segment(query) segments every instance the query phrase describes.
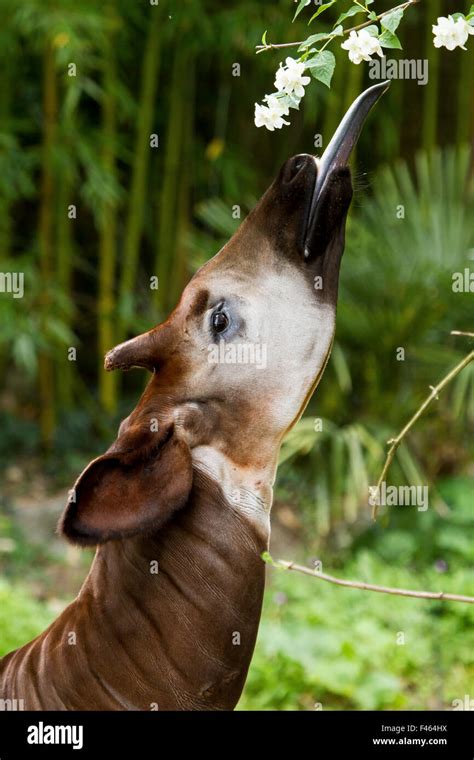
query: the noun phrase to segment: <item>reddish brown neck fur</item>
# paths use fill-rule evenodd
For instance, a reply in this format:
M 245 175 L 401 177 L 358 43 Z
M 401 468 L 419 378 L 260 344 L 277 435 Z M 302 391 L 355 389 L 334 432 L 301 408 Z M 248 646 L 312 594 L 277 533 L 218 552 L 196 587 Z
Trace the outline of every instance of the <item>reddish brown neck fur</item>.
M 4 699 L 23 699 L 25 709 L 130 710 L 233 709 L 241 694 L 253 651 L 261 612 L 265 567 L 260 555 L 267 547 L 267 537 L 224 500 L 218 486 L 206 476 L 195 472 L 195 481 L 189 502 L 158 535 L 109 542 L 99 548 L 91 570 L 77 598 L 40 637 L 0 661 L 0 696 Z M 159 573 L 151 572 L 157 560 Z

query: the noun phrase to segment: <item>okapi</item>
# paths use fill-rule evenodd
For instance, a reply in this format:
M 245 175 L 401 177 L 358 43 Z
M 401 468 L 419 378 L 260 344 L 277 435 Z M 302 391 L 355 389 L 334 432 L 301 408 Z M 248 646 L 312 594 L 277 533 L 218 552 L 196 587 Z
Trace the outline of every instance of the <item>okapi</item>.
M 279 449 L 284 436 L 300 417 L 327 365 L 334 336 L 339 272 L 352 186 L 348 160 L 368 112 L 389 85 L 381 82 L 362 93 L 348 111 L 320 160 L 304 153 L 287 160 L 273 183 L 224 248 L 194 275 L 167 321 L 111 350 L 105 358 L 105 370 L 145 367 L 153 374 L 135 409 L 120 425 L 117 438 L 104 455 L 94 459 L 78 477 L 58 529 L 75 545 L 97 546 L 95 560 L 78 596 L 39 637 L 0 660 L 0 699 L 23 700 L 27 710 L 232 710 L 240 698 L 253 652 L 261 613 L 265 568 L 261 555 L 268 548 L 270 510 Z M 211 361 L 211 348 L 255 344 L 266 347 L 265 363 Z M 321 278 L 322 288 L 314 289 L 315 278 Z

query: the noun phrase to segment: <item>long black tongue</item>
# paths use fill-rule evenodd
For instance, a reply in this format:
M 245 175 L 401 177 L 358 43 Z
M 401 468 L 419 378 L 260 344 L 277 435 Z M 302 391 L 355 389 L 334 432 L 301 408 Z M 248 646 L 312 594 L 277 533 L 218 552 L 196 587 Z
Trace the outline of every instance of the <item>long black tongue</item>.
M 317 221 L 320 200 L 329 177 L 334 170 L 347 165 L 353 148 L 357 141 L 366 118 L 371 109 L 390 85 L 390 81 L 385 81 L 369 88 L 359 95 L 347 111 L 319 162 L 318 174 L 312 197 L 307 228 L 304 255 L 307 259 L 310 255 L 310 245 Z

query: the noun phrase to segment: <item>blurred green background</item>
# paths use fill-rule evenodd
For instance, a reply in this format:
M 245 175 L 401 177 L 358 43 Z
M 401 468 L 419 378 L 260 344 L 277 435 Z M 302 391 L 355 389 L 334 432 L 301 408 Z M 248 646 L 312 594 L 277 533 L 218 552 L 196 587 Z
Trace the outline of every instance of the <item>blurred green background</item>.
M 269 41 L 289 41 L 306 37 L 305 13 L 291 26 L 294 4 L 288 0 L 221 2 L 215 0 L 160 1 L 158 7 L 130 0 L 0 0 L 0 272 L 25 272 L 25 298 L 0 293 L 0 655 L 38 633 L 77 592 L 91 558 L 54 538 L 54 526 L 78 471 L 113 441 L 119 421 L 132 409 L 144 385 L 144 373 L 104 373 L 103 353 L 122 340 L 154 325 L 168 314 L 192 273 L 225 242 L 239 223 L 231 214 L 236 203 L 246 214 L 289 155 L 314 151 L 315 133 L 327 143 L 348 105 L 370 81 L 366 65 L 354 66 L 336 44 L 337 64 L 331 91 L 314 81 L 290 127 L 274 133 L 253 126 L 253 104 L 273 89 L 274 71 L 285 56 L 275 51 L 255 56 L 255 46 L 267 28 Z M 468 338 L 450 336 L 451 329 L 472 331 L 472 293 L 453 293 L 452 274 L 474 266 L 474 40 L 468 40 L 468 52 L 434 49 L 430 27 L 438 15 L 469 9 L 470 1 L 430 0 L 408 10 L 399 31 L 404 51 L 389 51 L 391 57 L 429 59 L 429 82 L 395 81 L 364 129 L 353 164 L 356 192 L 350 215 L 341 277 L 336 344 L 323 380 L 304 418 L 284 442 L 273 516 L 272 555 L 305 562 L 322 558 L 324 569 L 344 577 L 411 588 L 474 594 L 472 429 L 474 421 L 474 364 L 461 373 L 409 435 L 389 473 L 390 484 L 429 484 L 429 511 L 399 507 L 372 523 L 366 494 L 381 472 L 386 440 L 398 432 L 429 390 L 472 347 Z M 305 577 L 270 569 L 264 614 L 256 652 L 240 707 L 249 709 L 363 709 L 446 709 L 474 689 L 473 609 L 468 606 L 389 597 L 338 588 Z M 323 18 L 332 21 L 349 4 L 339 2 Z M 150 276 L 159 276 L 159 291 L 150 290 Z M 315 418 L 323 419 L 323 432 L 315 431 Z M 376 2 L 377 11 L 397 3 Z M 240 63 L 240 76 L 232 76 L 234 63 Z

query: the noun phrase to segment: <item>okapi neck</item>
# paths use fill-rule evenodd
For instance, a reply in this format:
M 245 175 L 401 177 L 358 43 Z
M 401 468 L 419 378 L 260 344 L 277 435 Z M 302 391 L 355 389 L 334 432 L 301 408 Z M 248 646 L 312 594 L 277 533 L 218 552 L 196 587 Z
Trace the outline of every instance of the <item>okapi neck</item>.
M 261 555 L 267 548 L 268 536 L 225 499 L 219 486 L 201 473 L 195 480 L 195 485 L 189 502 L 164 529 L 155 535 L 105 545 L 99 549 L 88 581 L 103 628 L 108 627 L 114 643 L 109 652 L 123 651 L 122 672 L 116 655 L 110 660 L 108 680 L 114 692 L 122 694 L 139 709 L 233 709 L 241 694 L 254 648 L 261 613 L 265 568 Z M 129 661 L 136 663 L 135 680 L 129 670 Z
M 267 547 L 267 535 L 225 500 L 216 483 L 201 474 L 196 480 L 189 503 L 156 535 L 107 543 L 99 548 L 88 576 L 78 596 L 49 628 L 33 641 L 0 660 L 0 696 L 4 699 L 22 699 L 28 710 L 232 710 L 240 698 L 253 652 L 261 613 L 265 570 L 261 554 Z

